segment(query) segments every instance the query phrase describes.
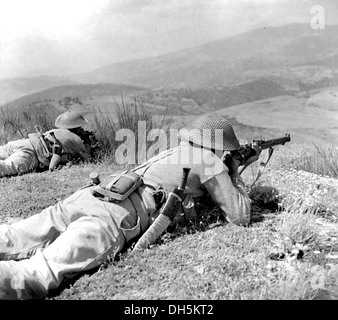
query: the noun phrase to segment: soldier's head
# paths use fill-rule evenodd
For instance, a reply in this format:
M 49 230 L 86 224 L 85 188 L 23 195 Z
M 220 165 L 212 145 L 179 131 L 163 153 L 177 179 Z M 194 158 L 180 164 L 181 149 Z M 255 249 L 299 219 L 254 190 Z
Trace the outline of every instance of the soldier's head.
M 188 141 L 193 145 L 209 149 L 216 153 L 216 152 L 221 153 L 225 151 L 231 151 L 236 150 L 241 146 L 236 136 L 231 123 L 227 119 L 220 115 L 213 113 L 208 113 L 198 118 L 187 126 L 179 131 L 181 138 Z
M 82 127 L 86 125 L 88 121 L 80 112 L 71 110 L 69 110 L 59 115 L 55 121 L 55 127 L 58 128 L 63 129 L 67 129 L 75 133 L 76 135 L 76 131 L 81 131 Z

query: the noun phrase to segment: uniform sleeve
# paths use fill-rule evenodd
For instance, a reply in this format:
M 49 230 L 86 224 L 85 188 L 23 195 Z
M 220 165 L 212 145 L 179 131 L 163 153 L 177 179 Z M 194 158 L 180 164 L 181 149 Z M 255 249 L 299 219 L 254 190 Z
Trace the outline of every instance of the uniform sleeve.
M 204 185 L 213 200 L 222 210 L 224 215 L 228 222 L 231 222 L 237 225 L 247 225 L 250 221 L 251 201 L 247 193 L 243 182 L 239 175 L 231 178 L 230 177 L 227 172 L 223 171 L 223 172 L 213 177 L 204 183 Z

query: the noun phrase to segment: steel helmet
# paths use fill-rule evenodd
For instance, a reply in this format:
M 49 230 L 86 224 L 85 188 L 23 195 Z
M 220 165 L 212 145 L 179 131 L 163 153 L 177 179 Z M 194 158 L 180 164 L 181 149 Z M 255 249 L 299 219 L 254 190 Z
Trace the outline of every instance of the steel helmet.
M 68 110 L 58 116 L 55 122 L 55 126 L 58 128 L 67 129 L 71 129 L 84 126 L 84 125 L 88 123 L 88 121 L 80 112 L 71 110 Z
M 198 118 L 187 126 L 179 131 L 181 137 L 198 145 L 209 148 L 219 150 L 225 150 L 229 151 L 236 150 L 241 146 L 236 136 L 231 123 L 227 119 L 222 116 L 218 114 L 212 113 L 208 113 Z

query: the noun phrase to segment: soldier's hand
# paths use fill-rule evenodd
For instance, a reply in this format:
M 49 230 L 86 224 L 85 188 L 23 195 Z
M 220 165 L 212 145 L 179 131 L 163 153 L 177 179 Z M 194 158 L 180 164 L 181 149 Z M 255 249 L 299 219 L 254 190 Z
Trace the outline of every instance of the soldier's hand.
M 240 161 L 236 159 L 229 154 L 226 154 L 223 161 L 226 166 L 227 166 L 229 170 L 229 174 L 230 176 L 238 173 L 238 168 L 240 164 Z
M 261 152 L 261 147 L 257 145 L 252 145 L 250 148 L 250 153 L 249 153 L 244 157 L 244 161 L 243 165 L 245 165 L 247 166 L 254 162 L 258 160 Z

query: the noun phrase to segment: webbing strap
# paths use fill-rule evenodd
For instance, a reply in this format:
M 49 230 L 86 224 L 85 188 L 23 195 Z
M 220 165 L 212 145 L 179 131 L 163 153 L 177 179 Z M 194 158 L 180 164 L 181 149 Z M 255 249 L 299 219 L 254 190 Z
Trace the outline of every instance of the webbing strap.
M 145 185 L 148 185 L 152 187 L 156 190 L 160 189 L 162 187 L 161 184 L 158 183 L 151 179 L 145 178 L 141 176 L 142 180 Z
M 131 171 L 135 171 L 134 172 L 142 168 L 144 168 L 144 170 L 141 176 L 142 179 L 144 184 L 152 186 L 152 187 L 156 190 L 162 187 L 161 184 L 158 183 L 152 180 L 144 177 L 145 172 L 155 163 L 169 156 L 173 153 L 173 149 L 169 149 L 164 151 L 155 157 L 150 159 L 144 163 L 132 169 Z
M 172 154 L 173 153 L 173 149 L 168 149 L 159 154 L 155 157 L 152 158 L 140 165 L 132 169 L 131 171 L 135 171 L 140 169 L 144 167 L 145 167 L 145 169 L 143 173 L 144 174 L 147 169 L 153 164 L 159 161 Z
M 268 150 L 268 158 L 266 162 L 260 162 L 260 167 L 257 174 L 256 178 L 249 188 L 250 189 L 252 188 L 255 183 L 256 183 L 263 173 L 266 167 L 266 166 L 271 158 L 272 155 L 274 150 L 273 147 L 270 147 Z

